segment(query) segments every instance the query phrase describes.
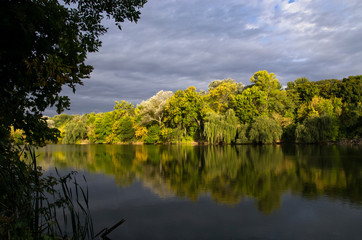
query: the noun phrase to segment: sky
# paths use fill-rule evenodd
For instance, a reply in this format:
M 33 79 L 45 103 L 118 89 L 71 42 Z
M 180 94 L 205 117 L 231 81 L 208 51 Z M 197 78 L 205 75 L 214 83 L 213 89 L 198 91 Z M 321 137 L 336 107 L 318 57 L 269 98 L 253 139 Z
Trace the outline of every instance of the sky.
M 75 94 L 69 89 L 65 88 L 61 94 L 70 96 L 72 108 L 64 113 L 71 114 L 81 114 L 93 112 L 105 112 L 113 110 L 115 101 L 127 100 L 135 105 L 151 97 L 161 90 L 174 91 L 194 86 L 199 90 L 207 90 L 210 81 L 230 78 L 247 85 L 251 84 L 249 79 L 256 71 L 263 70 L 275 73 L 282 85 L 301 77 L 306 77 L 312 81 L 327 79 L 341 79 L 345 77 L 362 74 L 362 0 L 212 0 L 149 0 L 141 11 L 141 17 L 137 24 L 126 22 L 122 24 L 122 32 L 110 21 L 103 22 L 110 30 L 101 38 L 103 45 L 97 53 L 89 54 L 87 63 L 95 67 L 90 79 L 84 79 L 84 86 L 78 86 Z M 54 115 L 54 110 L 48 109 L 45 115 Z

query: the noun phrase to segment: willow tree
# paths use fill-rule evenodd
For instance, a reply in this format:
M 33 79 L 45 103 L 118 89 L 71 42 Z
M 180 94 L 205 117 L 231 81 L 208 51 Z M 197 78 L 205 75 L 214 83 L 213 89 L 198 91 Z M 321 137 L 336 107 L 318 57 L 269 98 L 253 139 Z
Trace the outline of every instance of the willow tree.
M 255 143 L 273 143 L 281 139 L 282 133 L 282 129 L 280 125 L 273 119 L 267 116 L 263 115 L 255 119 L 255 120 L 251 125 L 249 133 L 249 139 Z
M 62 141 L 62 143 L 67 144 L 73 144 L 78 143 L 83 140 L 87 137 L 87 126 L 84 120 L 81 116 L 76 116 L 73 120 L 66 124 L 64 131 L 64 137 Z
M 239 124 L 239 121 L 235 114 L 234 110 L 230 109 L 224 114 L 226 115 L 221 115 L 214 112 L 208 113 L 205 120 L 204 133 L 208 140 L 211 144 L 215 144 L 224 143 L 229 144 L 235 141 Z

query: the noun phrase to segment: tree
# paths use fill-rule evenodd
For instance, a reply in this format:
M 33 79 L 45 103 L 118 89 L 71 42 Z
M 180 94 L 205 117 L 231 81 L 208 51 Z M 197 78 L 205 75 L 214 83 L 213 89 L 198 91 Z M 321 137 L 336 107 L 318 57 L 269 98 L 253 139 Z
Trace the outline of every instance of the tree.
M 79 116 L 77 116 L 65 126 L 64 136 L 63 143 L 66 144 L 72 144 L 79 143 L 79 141 L 83 140 L 86 138 L 87 134 L 87 128 L 86 124 L 83 119 Z
M 61 95 L 61 90 L 68 85 L 74 92 L 77 85 L 81 85 L 83 80 L 89 77 L 93 68 L 85 63 L 88 53 L 97 51 L 101 45 L 100 36 L 108 30 L 100 23 L 104 17 L 113 17 L 119 27 L 124 20 L 137 21 L 140 15 L 139 9 L 145 4 L 146 0 L 109 0 L 105 1 L 91 0 L 5 0 L 1 3 L 0 14 L 0 32 L 5 34 L 0 39 L 0 167 L 0 173 L 2 177 L 1 196 L 1 227 L 0 238 L 35 239 L 52 237 L 40 235 L 44 231 L 50 233 L 52 228 L 56 225 L 52 220 L 44 225 L 39 223 L 39 214 L 47 215 L 53 206 L 38 208 L 39 201 L 51 203 L 39 196 L 48 196 L 55 183 L 65 183 L 64 179 L 40 179 L 41 173 L 37 167 L 35 153 L 30 153 L 33 158 L 33 167 L 20 160 L 20 152 L 16 150 L 11 143 L 10 135 L 11 127 L 23 130 L 28 143 L 35 145 L 43 144 L 48 139 L 56 139 L 60 131 L 49 127 L 42 113 L 47 107 L 55 107 L 58 113 L 69 108 L 70 102 L 69 97 Z M 61 197 L 55 200 L 57 207 L 70 206 L 67 199 Z M 58 196 L 58 192 L 53 192 L 53 196 Z M 7 223 L 3 229 L 3 219 Z
M 274 73 L 270 73 L 270 75 L 266 70 L 262 70 L 255 73 L 254 74 L 250 79 L 250 81 L 260 88 L 260 90 L 266 92 L 268 97 L 271 95 L 274 90 L 280 90 L 282 86 Z
M 126 116 L 126 117 L 121 118 L 114 123 L 112 127 L 112 136 L 115 138 L 110 141 L 110 142 L 114 143 L 121 142 L 128 142 L 132 140 L 134 136 L 135 132 L 134 128 L 133 127 L 133 122 L 131 117 Z
M 293 106 L 287 99 L 287 95 L 285 91 L 281 89 L 282 86 L 274 73 L 269 73 L 265 70 L 262 71 L 257 71 L 250 79 L 251 83 L 252 82 L 256 84 L 251 87 L 258 87 L 258 90 L 264 93 L 265 97 L 265 104 L 266 108 L 270 114 L 275 113 L 282 115 L 289 113 L 290 116 L 290 111 Z
M 341 115 L 342 111 L 342 102 L 340 98 L 327 99 L 321 98 L 323 97 L 314 96 L 310 102 L 308 103 L 306 102 L 301 105 L 298 110 L 298 116 L 299 122 L 301 122 L 305 119 L 309 117 L 313 117 L 328 116 L 332 117 L 336 119 L 337 118 Z
M 213 144 L 224 143 L 229 144 L 235 141 L 236 136 L 239 123 L 239 121 L 235 114 L 234 110 L 229 109 L 224 116 L 213 112 L 208 113 L 205 119 L 204 133 L 210 143 Z
M 269 116 L 261 116 L 257 118 L 256 118 L 255 122 L 252 123 L 251 126 L 249 134 L 249 139 L 252 141 L 256 143 L 273 143 L 281 139 L 282 133 L 282 129 L 280 125 L 273 119 L 268 117 Z
M 315 143 L 327 141 L 335 141 L 338 136 L 338 125 L 335 118 L 327 115 L 319 117 L 318 116 L 310 117 L 304 120 L 303 123 L 298 125 L 295 133 L 297 142 L 311 143 Z
M 101 22 L 104 17 L 113 17 L 117 26 L 121 28 L 120 24 L 126 20 L 137 22 L 140 16 L 139 10 L 145 4 L 147 0 L 118 0 L 102 1 L 90 0 L 86 1 L 76 0 L 65 0 L 61 3 L 56 0 L 4 0 L 0 12 L 1 22 L 0 31 L 6 34 L 1 38 L 0 57 L 0 102 L 1 106 L 0 113 L 0 131 L 1 147 L 5 146 L 10 130 L 11 124 L 16 129 L 23 129 L 27 137 L 27 141 L 31 143 L 40 143 L 49 138 L 54 138 L 55 131 L 48 128 L 45 121 L 42 117 L 42 112 L 48 107 L 55 107 L 59 113 L 68 108 L 70 104 L 69 98 L 60 94 L 63 87 L 68 85 L 74 92 L 76 85 L 82 85 L 82 80 L 88 78 L 93 68 L 85 63 L 87 53 L 97 51 L 101 44 L 99 37 L 108 31 Z
M 114 117 L 116 120 L 123 117 L 129 116 L 133 116 L 135 112 L 135 109 L 133 105 L 129 102 L 122 100 L 121 102 L 115 101 L 114 112 L 113 110 Z
M 223 80 L 218 80 L 212 81 L 209 85 L 209 93 L 206 98 L 210 105 L 211 109 L 212 109 L 218 113 L 225 113 L 231 106 L 233 102 L 234 98 L 236 94 L 241 92 L 244 86 L 240 83 L 236 83 L 233 79 L 225 79 Z
M 254 119 L 267 111 L 267 97 L 264 91 L 261 91 L 259 87 L 253 86 L 246 89 L 240 94 L 236 95 L 234 99 L 234 103 L 233 103 L 236 115 L 242 123 L 250 123 L 254 121 Z
M 316 86 L 314 82 L 310 82 L 307 78 L 303 77 L 302 78 L 298 78 L 293 82 L 289 82 L 286 90 L 296 92 L 301 102 L 310 102 L 314 96 L 319 95 L 319 90 L 317 86 Z
M 351 104 L 355 106 L 361 105 L 362 103 L 362 75 L 357 75 L 359 76 L 349 76 L 348 78 L 344 78 L 339 84 L 339 91 L 337 97 L 342 98 L 343 103 Z
M 196 88 L 192 86 L 184 90 L 180 90 L 176 91 L 174 95 L 169 98 L 165 107 L 165 111 L 164 122 L 167 126 L 174 128 L 179 128 L 184 130 L 184 137 L 190 136 L 195 137 L 196 132 L 199 131 L 201 136 L 201 132 L 203 117 L 203 103 L 200 94 L 196 92 Z
M 236 83 L 237 89 L 236 87 L 236 93 L 241 93 L 244 87 L 242 83 L 238 83 L 237 84 L 234 79 L 232 79 L 228 78 L 228 79 L 219 80 L 215 80 L 210 83 L 208 87 L 209 87 L 209 91 L 210 91 L 218 87 L 219 85 L 227 83 L 226 84 L 234 85 Z
M 149 143 L 149 144 L 158 142 L 159 141 L 160 127 L 158 125 L 154 125 L 152 126 L 148 129 L 148 133 L 144 140 L 146 142 L 144 143 Z
M 162 125 L 162 121 L 164 113 L 165 106 L 166 104 L 166 100 L 173 95 L 173 91 L 166 91 L 160 90 L 157 94 L 153 96 L 149 99 L 140 103 L 140 114 L 142 117 L 142 123 L 146 125 L 156 123 L 160 126 Z
M 94 134 L 93 138 L 95 143 L 108 143 L 112 142 L 112 135 L 111 137 L 112 132 L 112 128 L 114 123 L 113 116 L 112 112 L 109 112 L 105 113 L 97 114 L 94 123 Z

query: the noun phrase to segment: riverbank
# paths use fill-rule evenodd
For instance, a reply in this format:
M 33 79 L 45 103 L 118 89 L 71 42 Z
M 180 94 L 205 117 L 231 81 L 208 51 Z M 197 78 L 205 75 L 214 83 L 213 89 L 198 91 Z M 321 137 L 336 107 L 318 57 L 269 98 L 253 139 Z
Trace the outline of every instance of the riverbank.
M 360 139 L 346 139 L 335 141 L 331 141 L 315 143 L 308 143 L 286 142 L 280 142 L 280 141 L 273 143 L 259 143 L 259 144 L 248 142 L 250 143 L 244 143 L 222 144 L 210 144 L 209 142 L 205 141 L 195 141 L 183 142 L 163 143 L 158 143 L 150 144 L 139 141 L 135 142 L 123 143 L 113 143 L 111 144 L 120 145 L 185 145 L 196 146 L 201 145 L 199 146 L 208 145 L 288 145 L 292 144 L 299 145 L 358 145 L 362 146 L 362 138 L 358 138 Z M 74 143 L 78 145 L 91 144 L 89 141 L 83 140 L 83 141 L 79 143 Z M 100 144 L 109 144 L 107 143 L 97 143 Z

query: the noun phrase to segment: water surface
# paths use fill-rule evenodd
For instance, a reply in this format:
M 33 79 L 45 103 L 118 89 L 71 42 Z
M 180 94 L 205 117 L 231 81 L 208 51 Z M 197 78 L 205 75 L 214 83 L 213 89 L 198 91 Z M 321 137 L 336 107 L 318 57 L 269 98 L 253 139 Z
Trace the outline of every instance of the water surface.
M 51 174 L 55 166 L 63 173 L 74 170 L 86 176 L 90 193 L 91 209 L 96 231 L 111 226 L 122 218 L 127 218 L 126 222 L 108 236 L 114 239 L 360 239 L 362 232 L 362 147 L 328 146 L 187 146 L 123 145 L 49 145 L 39 151 L 39 163 Z

